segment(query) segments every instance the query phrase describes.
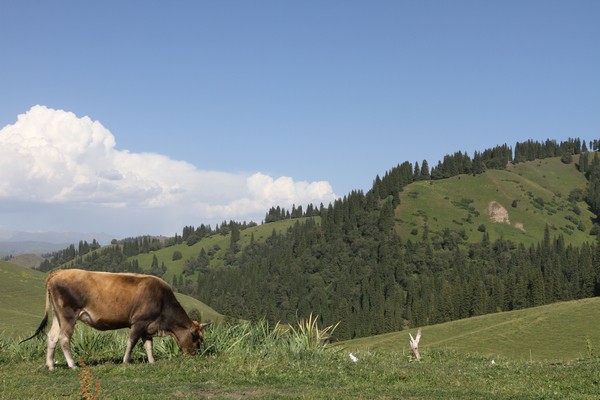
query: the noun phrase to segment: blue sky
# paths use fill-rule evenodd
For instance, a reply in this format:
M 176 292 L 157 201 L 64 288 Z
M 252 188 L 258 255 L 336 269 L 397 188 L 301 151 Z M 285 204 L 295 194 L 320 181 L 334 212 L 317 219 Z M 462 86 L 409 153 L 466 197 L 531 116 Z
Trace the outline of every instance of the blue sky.
M 434 164 L 445 155 L 459 150 L 468 152 L 529 139 L 599 138 L 600 128 L 600 1 L 389 1 L 367 2 L 341 1 L 202 1 L 148 2 L 8 1 L 0 3 L 0 154 L 0 179 L 0 230 L 104 231 L 119 236 L 139 234 L 173 234 L 184 225 L 250 219 L 260 222 L 269 206 L 327 202 L 354 189 L 368 190 L 375 177 L 405 161 Z

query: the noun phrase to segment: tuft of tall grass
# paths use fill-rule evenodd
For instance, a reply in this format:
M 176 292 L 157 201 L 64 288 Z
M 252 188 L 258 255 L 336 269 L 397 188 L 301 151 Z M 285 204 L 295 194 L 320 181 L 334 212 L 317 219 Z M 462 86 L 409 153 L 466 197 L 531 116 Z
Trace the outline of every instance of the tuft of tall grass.
M 4 337 L 0 337 L 0 362 L 17 362 L 33 360 L 45 357 L 45 341 L 41 340 L 38 340 L 21 343 L 17 339 Z
M 322 328 L 318 324 L 318 317 L 311 314 L 307 319 L 303 319 L 293 324 L 285 324 L 277 323 L 273 325 L 264 319 L 254 322 L 243 321 L 234 324 L 222 323 L 217 324 L 212 328 L 205 342 L 204 353 L 209 355 L 219 354 L 242 355 L 250 352 L 264 356 L 319 354 L 328 348 L 330 339 L 338 324 Z
M 307 319 L 304 319 L 297 322 L 296 326 L 289 324 L 290 342 L 290 347 L 295 353 L 306 352 L 324 351 L 326 348 L 333 333 L 339 324 L 339 323 L 321 329 L 318 325 L 318 316 L 315 316 L 311 313 Z
M 182 355 L 182 353 L 176 342 L 174 338 L 170 337 L 161 337 L 159 338 L 154 338 L 153 343 L 153 351 L 155 358 L 160 359 L 172 359 L 178 357 Z M 142 352 L 141 348 L 138 345 L 138 351 Z M 145 351 L 143 354 L 145 355 Z
M 116 363 L 122 358 L 125 350 L 128 337 L 128 330 L 120 330 L 104 332 L 96 330 L 85 325 L 78 324 L 77 328 L 74 332 L 72 339 L 72 351 L 74 355 L 82 357 L 89 363 L 100 362 L 113 359 Z M 171 359 L 182 354 L 174 339 L 170 337 L 158 337 L 153 339 L 153 353 L 157 359 Z M 146 360 L 146 354 L 141 339 L 132 351 L 132 359 L 136 361 L 141 361 Z
M 71 340 L 71 348 L 73 355 L 76 359 L 84 359 L 90 365 L 106 362 L 121 362 L 125 350 L 128 334 L 127 330 L 105 331 L 99 331 L 82 324 L 77 324 Z M 16 339 L 10 338 L 3 335 L 0 338 L 0 362 L 17 361 L 33 361 L 45 358 L 46 348 L 46 337 L 42 336 L 33 340 L 21 343 Z M 176 342 L 170 337 L 154 338 L 153 343 L 154 354 L 157 358 L 170 359 L 181 354 Z M 142 361 L 146 359 L 146 354 L 141 342 L 132 350 L 132 358 L 137 361 Z M 56 349 L 57 362 L 64 362 L 62 351 L 59 344 Z
M 210 334 L 206 336 L 203 353 L 211 355 L 227 353 L 234 353 L 241 354 L 247 352 L 261 352 L 266 354 L 281 351 L 287 329 L 278 323 L 272 326 L 267 320 L 263 319 L 257 322 L 244 321 L 232 324 L 230 323 L 218 323 L 211 327 Z
M 124 352 L 127 337 L 123 331 L 112 331 L 104 332 L 93 329 L 85 325 L 77 324 L 71 340 L 71 349 L 75 358 L 84 359 L 89 364 L 99 363 L 107 359 L 112 359 L 117 360 Z M 57 345 L 57 350 L 61 347 Z
M 204 342 L 200 351 L 203 356 L 218 356 L 225 355 L 244 359 L 249 356 L 262 358 L 273 357 L 302 357 L 321 354 L 329 347 L 329 340 L 338 324 L 322 328 L 318 324 L 318 317 L 311 314 L 307 319 L 303 319 L 293 324 L 270 323 L 264 319 L 254 322 L 243 321 L 234 323 L 228 322 L 217 322 L 206 332 Z M 71 349 L 75 359 L 84 359 L 88 366 L 109 362 L 119 363 L 124 354 L 127 338 L 127 330 L 107 331 L 99 331 L 82 324 L 77 324 L 71 340 Z M 22 343 L 15 339 L 0 336 L 0 362 L 17 361 L 34 361 L 45 359 L 46 343 L 43 337 Z M 157 360 L 179 357 L 183 354 L 172 337 L 153 339 L 153 350 Z M 141 342 L 132 351 L 132 358 L 137 362 L 146 360 L 146 354 Z M 58 363 L 63 363 L 61 347 L 57 346 Z

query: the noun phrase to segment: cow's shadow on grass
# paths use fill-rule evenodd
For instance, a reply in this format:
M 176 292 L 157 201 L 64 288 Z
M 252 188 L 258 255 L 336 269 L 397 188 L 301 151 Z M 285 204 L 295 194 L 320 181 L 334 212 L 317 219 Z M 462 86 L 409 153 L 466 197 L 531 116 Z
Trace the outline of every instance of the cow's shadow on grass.
M 78 370 L 84 366 L 94 367 L 105 365 L 111 365 L 116 366 L 121 365 L 125 367 L 129 366 L 150 364 L 149 363 L 146 357 L 134 357 L 130 363 L 123 363 L 123 358 L 117 355 L 113 356 L 99 357 L 76 357 L 76 364 Z M 54 368 L 57 369 L 69 369 L 69 368 L 65 360 L 60 360 L 55 363 Z

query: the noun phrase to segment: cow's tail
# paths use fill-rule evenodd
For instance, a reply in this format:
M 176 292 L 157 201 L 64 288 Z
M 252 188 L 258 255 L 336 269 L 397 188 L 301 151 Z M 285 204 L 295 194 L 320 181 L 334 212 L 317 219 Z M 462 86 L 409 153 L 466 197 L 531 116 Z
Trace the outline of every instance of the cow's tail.
M 49 313 L 50 309 L 50 291 L 48 285 L 48 280 L 46 283 L 46 295 L 45 314 L 43 319 L 33 335 L 19 342 L 19 344 L 20 344 L 27 341 L 32 339 L 44 332 L 48 322 Z

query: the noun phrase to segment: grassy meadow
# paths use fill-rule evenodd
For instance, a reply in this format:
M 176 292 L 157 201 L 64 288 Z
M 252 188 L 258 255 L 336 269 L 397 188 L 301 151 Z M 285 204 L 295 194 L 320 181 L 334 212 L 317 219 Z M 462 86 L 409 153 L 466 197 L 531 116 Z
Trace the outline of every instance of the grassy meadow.
M 45 301 L 44 289 L 45 285 L 46 274 L 36 271 L 4 261 L 0 261 L 0 332 L 7 336 L 13 337 L 24 336 L 29 332 L 33 333 L 43 317 Z
M 120 361 L 124 346 L 116 333 L 97 333 L 91 330 L 74 338 L 74 353 L 78 356 L 80 368 L 68 370 L 59 356 L 57 368 L 51 372 L 44 367 L 44 344 L 42 340 L 19 345 L 15 342 L 0 339 L 0 398 L 61 399 L 178 399 L 182 398 L 229 399 L 392 399 L 597 399 L 600 395 L 600 358 L 592 355 L 571 361 L 546 360 L 542 361 L 523 361 L 500 357 L 490 357 L 454 350 L 436 350 L 423 347 L 422 361 L 416 362 L 406 351 L 390 350 L 358 350 L 354 353 L 358 359 L 355 363 L 349 357 L 348 343 L 326 346 L 313 339 L 325 329 L 301 331 L 296 327 L 269 326 L 263 322 L 232 325 L 218 324 L 207 333 L 203 353 L 192 357 L 181 355 L 167 338 L 155 344 L 157 363 L 146 364 L 141 347 L 136 350 L 133 364 L 123 365 Z M 312 347 L 308 343 L 320 343 Z
M 420 347 L 427 350 L 444 351 L 455 351 L 463 353 L 473 353 L 492 358 L 502 358 L 525 361 L 541 361 L 550 360 L 570 362 L 579 359 L 600 355 L 600 330 L 597 325 L 600 320 L 600 297 L 564 302 L 516 311 L 497 313 L 423 327 Z M 400 331 L 341 343 L 350 350 L 368 352 L 409 351 L 409 340 L 408 331 Z M 416 329 L 411 330 L 414 337 Z

